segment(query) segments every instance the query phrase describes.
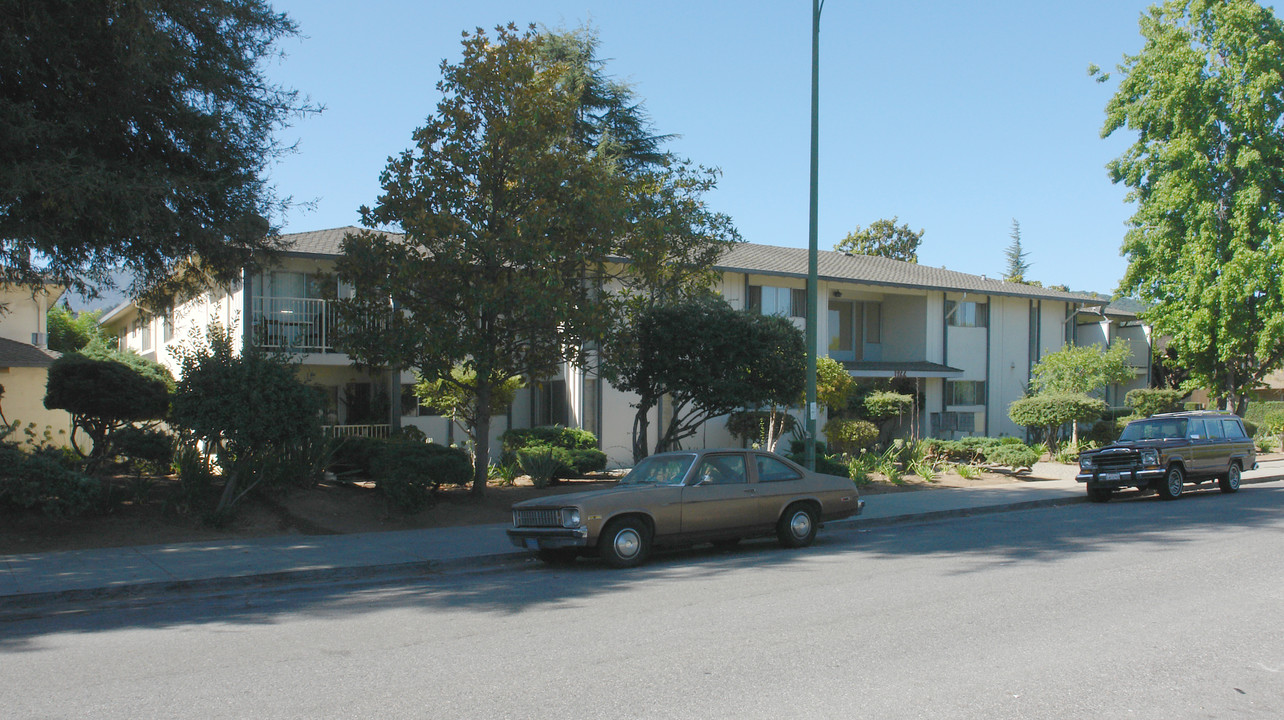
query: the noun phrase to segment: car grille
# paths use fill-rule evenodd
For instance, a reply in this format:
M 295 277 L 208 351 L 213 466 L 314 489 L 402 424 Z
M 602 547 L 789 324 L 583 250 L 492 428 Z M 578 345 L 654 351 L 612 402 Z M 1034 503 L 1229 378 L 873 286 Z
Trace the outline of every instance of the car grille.
M 1125 453 L 1115 453 L 1098 455 L 1094 459 L 1094 466 L 1103 471 L 1129 471 L 1139 466 L 1139 456 L 1134 453 L 1129 452 Z
M 561 515 L 559 509 L 514 509 L 513 518 L 515 527 L 561 527 Z

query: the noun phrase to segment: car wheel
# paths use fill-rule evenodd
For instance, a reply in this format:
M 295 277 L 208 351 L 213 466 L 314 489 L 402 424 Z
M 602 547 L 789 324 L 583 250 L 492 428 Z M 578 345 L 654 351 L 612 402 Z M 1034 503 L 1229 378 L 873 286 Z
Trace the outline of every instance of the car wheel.
M 537 556 L 542 562 L 552 565 L 566 565 L 573 564 L 577 558 L 579 553 L 576 548 L 545 548 L 537 551 Z
M 1109 501 L 1113 494 L 1113 488 L 1107 487 L 1090 487 L 1087 488 L 1087 495 L 1092 502 L 1099 503 L 1104 503 Z
M 777 522 L 777 536 L 781 545 L 787 548 L 799 548 L 809 546 L 813 541 L 817 531 L 817 520 L 815 511 L 807 504 L 796 504 L 788 507 Z
M 634 567 L 643 563 L 649 553 L 651 540 L 649 530 L 641 520 L 634 518 L 622 518 L 609 522 L 598 541 L 598 554 L 609 565 L 616 568 Z
M 1223 477 L 1219 478 L 1219 484 L 1220 490 L 1224 493 L 1233 493 L 1239 490 L 1241 482 L 1241 471 L 1238 463 L 1232 463 Z
M 1173 465 L 1168 470 L 1157 489 L 1161 498 L 1167 500 L 1173 500 L 1179 497 L 1184 490 L 1185 474 L 1181 466 L 1177 465 Z

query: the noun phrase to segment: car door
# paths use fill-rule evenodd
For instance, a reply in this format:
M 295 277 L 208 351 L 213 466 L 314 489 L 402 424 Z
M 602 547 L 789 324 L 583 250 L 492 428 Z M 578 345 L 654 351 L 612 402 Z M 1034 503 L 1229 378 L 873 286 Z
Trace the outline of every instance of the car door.
M 741 452 L 709 453 L 701 457 L 682 494 L 682 531 L 683 535 L 708 534 L 750 527 L 756 524 L 759 516 L 759 505 L 755 486 L 750 483 L 745 454 Z
M 1204 472 L 1208 474 L 1219 474 L 1225 471 L 1229 463 L 1230 449 L 1230 444 L 1224 433 L 1221 419 L 1206 419 L 1205 424 L 1206 439 L 1204 451 L 1206 460 Z
M 1209 445 L 1206 433 L 1204 420 L 1199 418 L 1190 418 L 1187 423 L 1186 442 L 1189 448 L 1188 457 L 1186 468 L 1188 476 L 1201 476 L 1211 473 L 1210 466 L 1212 460 L 1209 453 Z
M 779 518 L 786 505 L 798 496 L 804 477 L 802 473 L 784 462 L 764 453 L 751 453 L 755 474 L 754 480 L 757 486 L 763 524 L 773 524 Z

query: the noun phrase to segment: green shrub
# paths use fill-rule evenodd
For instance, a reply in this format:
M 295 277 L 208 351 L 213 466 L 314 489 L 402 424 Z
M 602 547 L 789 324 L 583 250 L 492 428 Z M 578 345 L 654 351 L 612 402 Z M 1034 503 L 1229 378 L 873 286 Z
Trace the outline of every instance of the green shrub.
M 873 453 L 862 451 L 848 461 L 848 476 L 858 485 L 864 485 L 870 482 L 869 474 L 874 471 L 877 462 L 878 456 Z
M 1261 453 L 1273 453 L 1279 446 L 1279 440 L 1276 436 L 1265 434 L 1257 434 L 1254 438 L 1257 451 Z
M 1040 451 L 1023 444 L 999 444 L 987 451 L 986 456 L 987 461 L 995 465 L 1000 465 L 1015 468 L 1032 467 L 1040 458 Z
M 501 463 L 509 465 L 517 463 L 519 450 L 540 447 L 552 447 L 567 450 L 568 454 L 557 454 L 563 465 L 555 476 L 565 478 L 606 469 L 607 456 L 598 449 L 598 438 L 590 431 L 554 425 L 530 428 L 514 429 L 505 432 L 501 438 Z
M 1139 418 L 1135 416 L 1127 416 L 1113 419 L 1106 418 L 1098 421 L 1086 435 L 1086 439 L 1100 446 L 1108 445 L 1116 441 L 1129 421 Z
M 404 425 L 392 434 L 390 439 L 408 442 L 412 442 L 427 443 L 429 439 L 424 431 L 417 427 L 412 425 Z
M 954 471 L 961 477 L 965 479 L 975 479 L 980 477 L 982 471 L 974 465 L 962 463 L 958 463 L 953 466 Z
M 1245 428 L 1246 434 L 1250 437 L 1255 436 L 1258 432 L 1259 428 L 1260 427 L 1250 421 L 1244 420 L 1243 423 Z
M 1267 420 L 1267 416 L 1273 413 L 1284 413 L 1284 401 L 1255 401 L 1249 403 L 1248 407 L 1244 415 L 1244 419 L 1254 422 L 1260 427 L 1268 425 Z
M 1162 413 L 1175 412 L 1182 410 L 1183 399 L 1189 394 L 1183 390 L 1167 389 L 1140 388 L 1128 391 L 1125 397 L 1126 404 L 1135 410 L 1136 414 L 1143 418 Z
M 516 452 L 517 463 L 521 470 L 531 478 L 533 485 L 537 488 L 544 488 L 554 481 L 560 474 L 569 471 L 572 459 L 570 451 L 565 448 L 548 445 L 532 445 L 521 449 Z
M 373 461 L 380 451 L 385 441 L 375 438 L 360 436 L 347 436 L 338 439 L 331 456 L 331 465 L 329 469 L 337 475 L 353 474 L 371 478 Z
M 1016 423 L 1025 427 L 1043 429 L 1049 448 L 1053 448 L 1058 428 L 1073 421 L 1086 422 L 1100 417 L 1107 407 L 1103 400 L 1076 393 L 1043 393 L 1023 398 L 1013 402 L 1009 407 L 1009 417 Z
M 841 453 L 854 454 L 863 449 L 869 448 L 878 438 L 879 432 L 877 427 L 870 421 L 838 418 L 832 419 L 826 424 L 824 431 L 829 447 L 836 452 Z
M 427 506 L 433 492 L 443 485 L 463 485 L 471 481 L 473 469 L 469 456 L 463 450 L 428 443 L 385 441 L 372 462 L 372 475 L 378 489 L 384 493 L 390 504 L 402 512 L 414 513 Z
M 875 420 L 884 420 L 906 415 L 912 410 L 914 399 L 912 395 L 888 391 L 875 391 L 864 398 L 864 407 L 868 417 Z
M 0 505 L 21 510 L 37 510 L 49 517 L 62 518 L 83 515 L 98 505 L 103 493 L 103 486 L 97 479 L 86 475 L 67 464 L 65 452 L 45 447 L 29 453 L 10 442 L 0 442 Z
M 113 436 L 113 449 L 116 454 L 130 461 L 136 471 L 154 474 L 165 474 L 172 463 L 175 449 L 175 438 L 164 431 L 131 427 L 120 428 Z

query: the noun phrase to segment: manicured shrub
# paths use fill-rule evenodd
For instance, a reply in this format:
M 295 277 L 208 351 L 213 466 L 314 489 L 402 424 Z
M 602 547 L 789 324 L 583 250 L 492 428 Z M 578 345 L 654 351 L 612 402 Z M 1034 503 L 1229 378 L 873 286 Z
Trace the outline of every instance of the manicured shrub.
M 537 488 L 544 488 L 558 478 L 571 471 L 572 453 L 565 448 L 548 445 L 530 445 L 516 451 L 516 461 L 520 469 L 531 478 L 532 484 Z
M 1039 459 L 1041 452 L 1022 444 L 999 444 L 988 450 L 985 456 L 988 462 L 995 465 L 1001 465 L 1016 468 L 1025 468 L 1032 467 Z
M 1049 448 L 1053 447 L 1058 429 L 1069 422 L 1096 420 L 1105 411 L 1107 406 L 1103 400 L 1076 393 L 1042 393 L 1017 400 L 1009 406 L 1009 417 L 1016 423 L 1025 427 L 1042 429 L 1047 440 Z
M 1181 390 L 1167 389 L 1141 388 L 1130 390 L 1125 396 L 1125 402 L 1130 407 L 1141 417 L 1148 417 L 1156 414 L 1181 411 L 1182 407 L 1182 402 L 1188 393 Z
M 391 441 L 383 441 L 372 461 L 371 475 L 380 491 L 385 495 L 392 506 L 403 512 L 414 513 L 427 506 L 433 492 L 443 485 L 463 485 L 472 480 L 472 461 L 464 451 L 435 444 Z
M 361 436 L 346 436 L 337 439 L 331 456 L 330 471 L 338 475 L 357 475 L 370 478 L 373 461 L 375 457 L 381 450 L 384 441 L 376 438 Z
M 824 433 L 832 450 L 838 453 L 854 454 L 873 445 L 879 435 L 879 429 L 870 421 L 838 418 L 830 420 L 824 428 Z
M 550 447 L 562 449 L 569 452 L 555 454 L 562 465 L 551 479 L 580 476 L 605 469 L 608 457 L 599 449 L 597 437 L 590 431 L 560 426 L 541 426 L 532 428 L 515 429 L 504 432 L 502 440 L 501 464 L 519 463 L 519 451 L 539 447 Z
M 788 456 L 792 457 L 796 455 L 802 457 L 805 453 L 805 441 L 798 439 L 791 439 L 789 445 L 789 451 Z M 828 453 L 828 445 L 823 441 L 817 440 L 815 444 L 815 452 L 817 456 Z

